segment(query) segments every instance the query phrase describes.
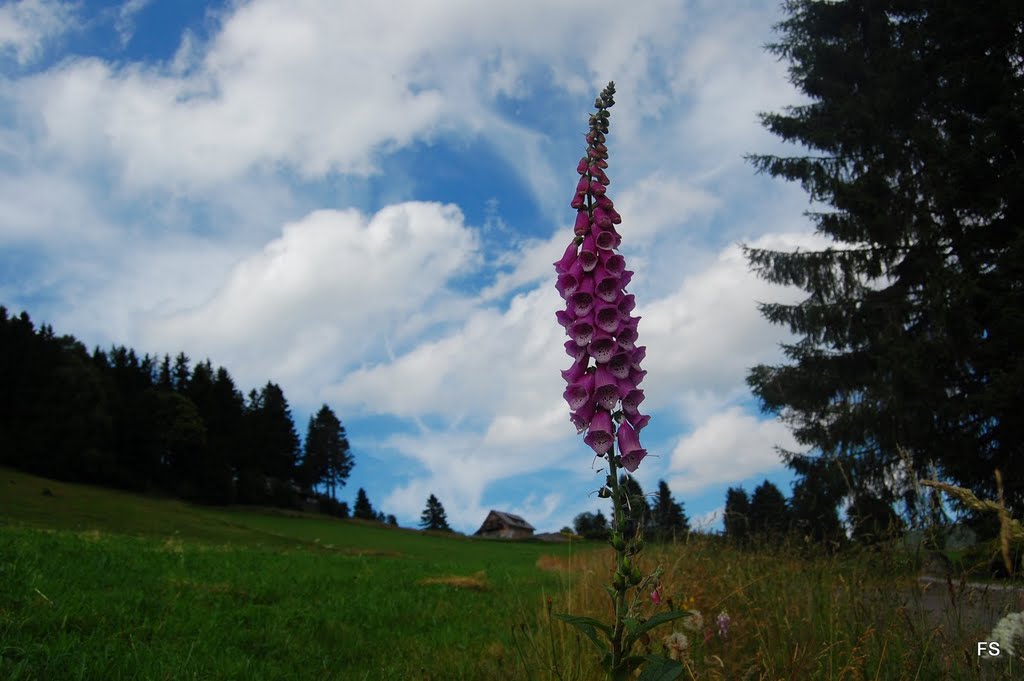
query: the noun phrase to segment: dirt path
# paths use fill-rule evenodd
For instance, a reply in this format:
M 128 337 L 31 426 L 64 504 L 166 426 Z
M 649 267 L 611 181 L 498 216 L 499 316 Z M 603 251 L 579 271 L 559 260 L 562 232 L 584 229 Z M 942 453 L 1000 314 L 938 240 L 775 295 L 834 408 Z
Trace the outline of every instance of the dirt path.
M 976 632 L 980 635 L 989 633 L 996 623 L 1008 613 L 1024 611 L 1024 587 L 1010 585 L 949 581 L 945 577 L 921 576 L 919 580 L 920 593 L 904 594 L 908 615 L 933 626 Z

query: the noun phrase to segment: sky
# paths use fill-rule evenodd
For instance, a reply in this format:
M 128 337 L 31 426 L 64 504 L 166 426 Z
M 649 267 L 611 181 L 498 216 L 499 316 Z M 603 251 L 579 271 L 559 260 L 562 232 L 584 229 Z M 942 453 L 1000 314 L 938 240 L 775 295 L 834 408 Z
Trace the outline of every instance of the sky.
M 364 487 L 375 507 L 414 527 L 431 493 L 440 499 L 455 530 L 472 533 L 492 508 L 520 514 L 540 531 L 556 531 L 582 512 L 609 511 L 596 495 L 604 474 L 570 421 L 560 371 L 569 367 L 553 265 L 573 236 L 571 200 L 594 98 L 610 79 L 618 87 L 608 135 L 610 195 L 623 219 L 619 229 L 637 303 L 639 344 L 647 346 L 644 411 L 653 417 L 641 437 L 649 455 L 634 475 L 647 493 L 663 478 L 695 524 L 718 529 L 727 487 L 772 480 L 788 495 L 792 479 L 775 448 L 800 449 L 785 426 L 761 410 L 744 382 L 751 366 L 782 361 L 780 344 L 793 338 L 759 316 L 757 302 L 796 302 L 801 292 L 770 285 L 751 273 L 739 245 L 790 250 L 820 244 L 807 217 L 808 197 L 799 187 L 756 173 L 744 154 L 793 152 L 761 127 L 757 114 L 804 102 L 778 59 L 764 50 L 782 16 L 776 0 L 641 0 L 626 10 L 611 0 L 521 0 L 515 3 L 398 0 L 100 1 L 17 0 L 0 3 L 0 304 L 74 335 L 90 347 L 123 344 L 154 355 L 179 353 L 227 367 L 244 393 L 273 380 L 285 390 L 300 434 L 319 405 L 329 404 L 346 428 L 356 462 L 342 500 Z

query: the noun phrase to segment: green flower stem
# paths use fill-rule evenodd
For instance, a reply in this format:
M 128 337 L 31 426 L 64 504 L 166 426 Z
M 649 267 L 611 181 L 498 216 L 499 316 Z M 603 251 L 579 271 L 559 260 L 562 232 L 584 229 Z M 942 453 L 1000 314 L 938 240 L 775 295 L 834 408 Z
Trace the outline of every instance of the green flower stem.
M 609 671 L 610 678 L 616 681 L 627 678 L 627 671 L 622 663 L 629 651 L 623 650 L 623 639 L 625 631 L 626 606 L 627 594 L 631 575 L 626 569 L 625 515 L 621 497 L 623 491 L 619 486 L 615 456 L 614 444 L 608 453 L 609 469 L 608 479 L 613 509 L 613 530 L 612 543 L 616 553 L 616 568 L 613 580 L 613 588 L 616 594 L 613 598 L 614 622 L 611 656 Z

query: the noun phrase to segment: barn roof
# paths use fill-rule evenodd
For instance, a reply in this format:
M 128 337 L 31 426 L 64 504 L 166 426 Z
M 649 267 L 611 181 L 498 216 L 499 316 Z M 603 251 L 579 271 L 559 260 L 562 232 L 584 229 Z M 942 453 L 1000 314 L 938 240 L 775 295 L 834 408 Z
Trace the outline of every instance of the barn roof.
M 536 529 L 521 517 L 511 513 L 492 510 L 488 513 L 488 518 L 495 516 L 507 527 L 518 528 L 532 530 Z

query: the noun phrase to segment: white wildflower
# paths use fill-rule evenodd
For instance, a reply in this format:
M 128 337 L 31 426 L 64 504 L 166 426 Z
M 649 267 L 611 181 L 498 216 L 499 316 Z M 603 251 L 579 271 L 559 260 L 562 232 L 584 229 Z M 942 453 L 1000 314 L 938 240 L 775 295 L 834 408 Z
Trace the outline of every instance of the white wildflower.
M 702 615 L 698 610 L 689 610 L 689 616 L 683 619 L 683 627 L 688 630 L 696 633 L 703 630 L 704 622 Z
M 671 659 L 679 661 L 686 657 L 688 653 L 690 643 L 686 635 L 677 631 L 663 638 L 663 643 Z
M 1010 613 L 1000 620 L 992 631 L 989 637 L 990 641 L 998 641 L 1000 645 L 1000 654 L 1004 653 L 1012 656 L 1017 653 L 1024 654 L 1024 612 Z

